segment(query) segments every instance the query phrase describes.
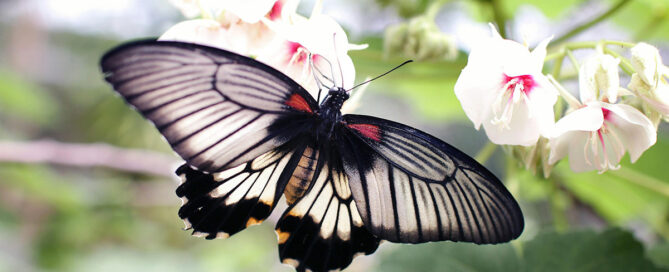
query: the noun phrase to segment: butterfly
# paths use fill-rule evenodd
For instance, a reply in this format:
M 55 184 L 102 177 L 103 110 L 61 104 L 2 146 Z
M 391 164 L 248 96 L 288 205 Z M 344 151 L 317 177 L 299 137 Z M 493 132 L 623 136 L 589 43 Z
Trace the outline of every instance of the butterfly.
M 120 45 L 103 56 L 101 65 L 106 81 L 133 107 L 154 124 L 174 150 L 186 162 L 175 171 L 182 181 L 175 193 L 184 201 L 178 213 L 194 236 L 203 236 L 207 239 L 225 238 L 266 219 L 283 196 L 288 206 L 276 224 L 280 259 L 298 270 L 321 271 L 343 269 L 351 263 L 354 257 L 374 253 L 382 240 L 401 243 L 419 243 L 448 240 L 482 244 L 507 242 L 518 237 L 524 228 L 523 216 L 517 203 L 497 177 L 469 156 L 439 139 L 412 127 L 376 117 L 341 113 L 340 108 L 349 97 L 348 90 L 333 85 L 320 103 L 295 81 L 273 68 L 253 59 L 220 49 L 190 43 L 144 40 Z

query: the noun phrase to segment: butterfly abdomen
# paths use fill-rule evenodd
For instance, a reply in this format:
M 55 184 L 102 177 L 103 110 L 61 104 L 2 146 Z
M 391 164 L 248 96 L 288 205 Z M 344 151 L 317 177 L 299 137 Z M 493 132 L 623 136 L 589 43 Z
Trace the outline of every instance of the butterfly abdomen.
M 304 195 L 309 187 L 314 175 L 319 153 L 308 146 L 304 151 L 300 160 L 284 191 L 288 205 L 292 204 Z

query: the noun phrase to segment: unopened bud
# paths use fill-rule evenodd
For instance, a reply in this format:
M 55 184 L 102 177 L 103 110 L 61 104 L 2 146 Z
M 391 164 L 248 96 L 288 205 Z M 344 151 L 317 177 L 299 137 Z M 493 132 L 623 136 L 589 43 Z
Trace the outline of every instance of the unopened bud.
M 424 16 L 421 16 L 410 19 L 408 22 L 404 22 L 387 28 L 385 35 L 385 52 L 386 56 L 393 55 L 401 55 L 405 57 L 420 60 L 453 60 L 457 55 L 457 49 L 455 39 L 453 36 L 443 33 L 439 30 L 434 21 Z

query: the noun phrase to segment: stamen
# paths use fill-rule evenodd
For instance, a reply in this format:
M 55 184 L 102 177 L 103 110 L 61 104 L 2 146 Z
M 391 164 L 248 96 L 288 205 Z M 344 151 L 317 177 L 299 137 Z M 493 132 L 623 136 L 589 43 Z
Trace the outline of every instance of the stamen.
M 524 75 L 512 77 L 505 75 L 503 81 L 504 85 L 500 88 L 499 92 L 493 104 L 493 116 L 491 123 L 495 125 L 502 125 L 502 128 L 506 129 L 510 129 L 509 125 L 513 116 L 515 104 L 524 102 L 528 107 L 531 106 L 528 94 L 536 85 L 531 75 Z

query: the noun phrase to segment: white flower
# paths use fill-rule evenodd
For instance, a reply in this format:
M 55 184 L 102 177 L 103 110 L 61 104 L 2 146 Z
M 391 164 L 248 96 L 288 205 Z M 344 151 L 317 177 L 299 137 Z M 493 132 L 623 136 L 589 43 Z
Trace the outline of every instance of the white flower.
M 299 21 L 293 24 L 273 24 L 272 27 L 279 33 L 273 43 L 257 56 L 257 60 L 264 62 L 283 72 L 299 83 L 316 97 L 319 89 L 314 77 L 314 72 L 318 75 L 322 74 L 329 78 L 329 80 L 319 76 L 329 88 L 333 85 L 340 86 L 346 89 L 352 87 L 355 77 L 355 71 L 352 60 L 347 53 L 351 46 L 343 29 L 331 18 L 324 15 L 316 14 L 307 20 Z M 311 55 L 311 60 L 318 71 L 313 71 L 309 59 Z
M 631 50 L 631 64 L 640 78 L 645 83 L 652 88 L 656 88 L 660 82 L 662 75 L 664 66 L 661 57 L 657 48 L 642 42 L 634 46 Z
M 246 0 L 242 1 L 234 0 L 170 0 L 171 3 L 180 10 L 185 17 L 190 18 L 196 17 L 198 14 L 203 13 L 205 18 L 211 18 L 213 13 L 216 18 L 223 16 L 230 16 L 227 14 L 231 14 L 245 22 L 250 23 L 255 23 L 261 20 L 261 18 L 267 15 L 277 5 L 282 5 L 284 1 L 270 0 Z
M 620 60 L 606 54 L 598 53 L 586 60 L 579 69 L 579 85 L 581 101 L 585 103 L 592 101 L 601 101 L 605 100 L 611 103 L 616 101 L 620 85 L 620 81 L 618 72 Z
M 248 53 L 247 39 L 242 36 L 235 35 L 234 28 L 226 28 L 217 21 L 209 19 L 197 19 L 180 22 L 168 29 L 164 34 L 160 36 L 158 40 L 169 41 L 180 41 L 201 44 L 219 48 L 245 55 Z
M 196 17 L 201 13 L 200 0 L 169 0 L 169 2 L 181 11 L 185 18 L 192 18 Z
M 220 48 L 235 52 L 242 55 L 255 56 L 274 39 L 275 32 L 269 29 L 260 19 L 266 18 L 271 21 L 280 19 L 285 12 L 286 0 L 249 0 L 242 3 L 230 1 L 201 0 L 203 1 L 175 1 L 188 3 L 183 5 L 191 9 L 194 2 L 200 2 L 202 11 L 216 10 L 218 15 L 215 19 L 200 19 L 184 21 L 173 26 L 161 36 L 158 40 L 172 40 L 196 43 Z M 297 1 L 291 0 L 289 4 L 294 12 Z
M 669 74 L 667 67 L 663 64 L 658 50 L 654 47 L 645 43 L 639 43 L 631 49 L 632 56 L 631 61 L 636 73 L 633 74 L 630 82 L 628 88 L 641 98 L 646 105 L 656 111 L 666 119 L 669 118 L 669 83 L 666 81 Z
M 568 154 L 570 166 L 573 171 L 578 172 L 597 170 L 601 173 L 609 169 L 618 169 L 620 161 L 627 150 L 630 154 L 631 161 L 635 162 L 641 154 L 656 142 L 655 128 L 649 119 L 635 108 L 624 104 L 612 104 L 594 101 L 589 103 L 565 116 L 556 123 L 554 133 L 550 140 L 551 151 L 548 163 L 553 164 Z
M 487 41 L 472 48 L 467 65 L 463 70 L 458 79 L 455 86 L 455 93 L 468 117 L 478 130 L 482 124 L 487 135 L 493 143 L 529 146 L 535 144 L 541 135 L 547 135 L 554 124 L 553 106 L 557 100 L 557 92 L 542 73 L 543 62 L 546 54 L 546 47 L 550 39 L 543 40 L 531 53 L 527 47 L 514 41 L 502 39 L 493 27 L 493 36 Z

